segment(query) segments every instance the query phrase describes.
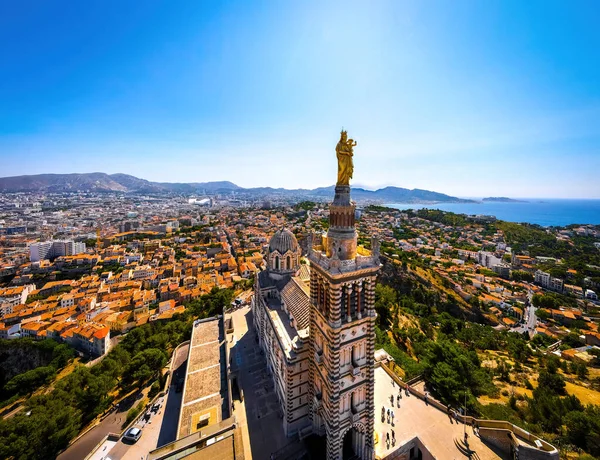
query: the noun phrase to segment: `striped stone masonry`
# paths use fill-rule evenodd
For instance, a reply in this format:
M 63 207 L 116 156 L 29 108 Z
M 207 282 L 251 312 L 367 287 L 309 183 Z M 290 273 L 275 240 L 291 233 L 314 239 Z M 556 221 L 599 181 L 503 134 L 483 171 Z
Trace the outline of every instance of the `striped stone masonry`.
M 360 263 L 356 263 L 357 254 L 351 249 L 356 247 L 357 236 L 354 227 L 354 205 L 349 198 L 349 188 L 337 187 L 335 200 L 330 209 L 330 231 L 327 237 L 328 242 L 335 241 L 328 251 L 329 257 L 309 247 L 311 306 L 309 334 L 310 362 L 309 377 L 312 383 L 310 391 L 310 417 L 313 433 L 326 436 L 326 459 L 337 460 L 343 458 L 344 452 L 352 449 L 354 455 L 361 459 L 372 460 L 374 456 L 373 432 L 374 428 L 374 405 L 375 281 L 380 268 L 377 258 L 362 257 Z

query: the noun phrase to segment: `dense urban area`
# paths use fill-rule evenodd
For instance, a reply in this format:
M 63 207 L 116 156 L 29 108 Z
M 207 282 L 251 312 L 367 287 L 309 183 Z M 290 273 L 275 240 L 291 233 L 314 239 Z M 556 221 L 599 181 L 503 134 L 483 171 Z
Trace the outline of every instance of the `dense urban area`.
M 171 396 L 162 392 L 166 383 L 180 385 L 173 372 L 179 345 L 192 338 L 193 322 L 241 308 L 249 304 L 258 273 L 266 269 L 265 255 L 272 235 L 285 227 L 295 235 L 306 255 L 308 234 L 325 232 L 329 226 L 329 203 L 308 201 L 298 196 L 249 198 L 233 194 L 191 197 L 176 194 L 72 193 L 22 193 L 0 195 L 0 458 L 54 458 L 114 418 L 110 432 L 123 430 L 148 413 L 147 405 Z M 431 396 L 444 405 L 483 419 L 508 421 L 557 446 L 565 458 L 592 458 L 600 455 L 600 302 L 600 226 L 584 225 L 550 228 L 500 221 L 491 216 L 467 216 L 432 210 L 401 211 L 374 204 L 360 203 L 356 211 L 359 247 L 372 251 L 372 236 L 380 242 L 381 273 L 375 288 L 376 346 L 391 356 L 391 369 L 402 382 L 420 377 Z M 151 448 L 160 447 L 162 434 L 160 424 Z M 102 436 L 81 451 L 85 458 Z M 170 411 L 164 401 L 161 413 Z

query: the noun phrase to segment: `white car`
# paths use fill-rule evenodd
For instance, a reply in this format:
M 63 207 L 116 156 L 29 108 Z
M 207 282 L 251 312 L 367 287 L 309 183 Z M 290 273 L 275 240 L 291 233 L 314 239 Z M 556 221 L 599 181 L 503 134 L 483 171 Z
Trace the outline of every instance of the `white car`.
M 132 427 L 124 434 L 123 439 L 129 441 L 134 442 L 134 443 L 138 441 L 142 434 L 142 430 L 141 429 L 136 427 Z

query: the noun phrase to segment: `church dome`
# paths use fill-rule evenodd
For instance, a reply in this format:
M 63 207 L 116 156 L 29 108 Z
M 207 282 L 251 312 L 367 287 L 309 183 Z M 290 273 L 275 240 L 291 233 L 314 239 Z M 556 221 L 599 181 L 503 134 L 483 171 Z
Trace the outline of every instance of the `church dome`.
M 277 251 L 282 255 L 291 250 L 293 252 L 297 251 L 298 247 L 298 243 L 296 238 L 291 231 L 283 228 L 275 232 L 271 239 L 269 243 L 269 252 Z

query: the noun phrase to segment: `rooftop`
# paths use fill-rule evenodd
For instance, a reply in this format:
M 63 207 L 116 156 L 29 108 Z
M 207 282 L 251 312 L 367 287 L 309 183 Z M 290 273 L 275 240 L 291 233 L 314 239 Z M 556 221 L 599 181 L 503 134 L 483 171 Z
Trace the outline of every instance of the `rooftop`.
M 194 324 L 189 351 L 180 418 L 178 430 L 178 439 L 198 431 L 201 427 L 218 423 L 224 418 L 228 417 L 227 373 L 225 351 L 225 338 L 222 317 L 217 317 L 198 321 Z

